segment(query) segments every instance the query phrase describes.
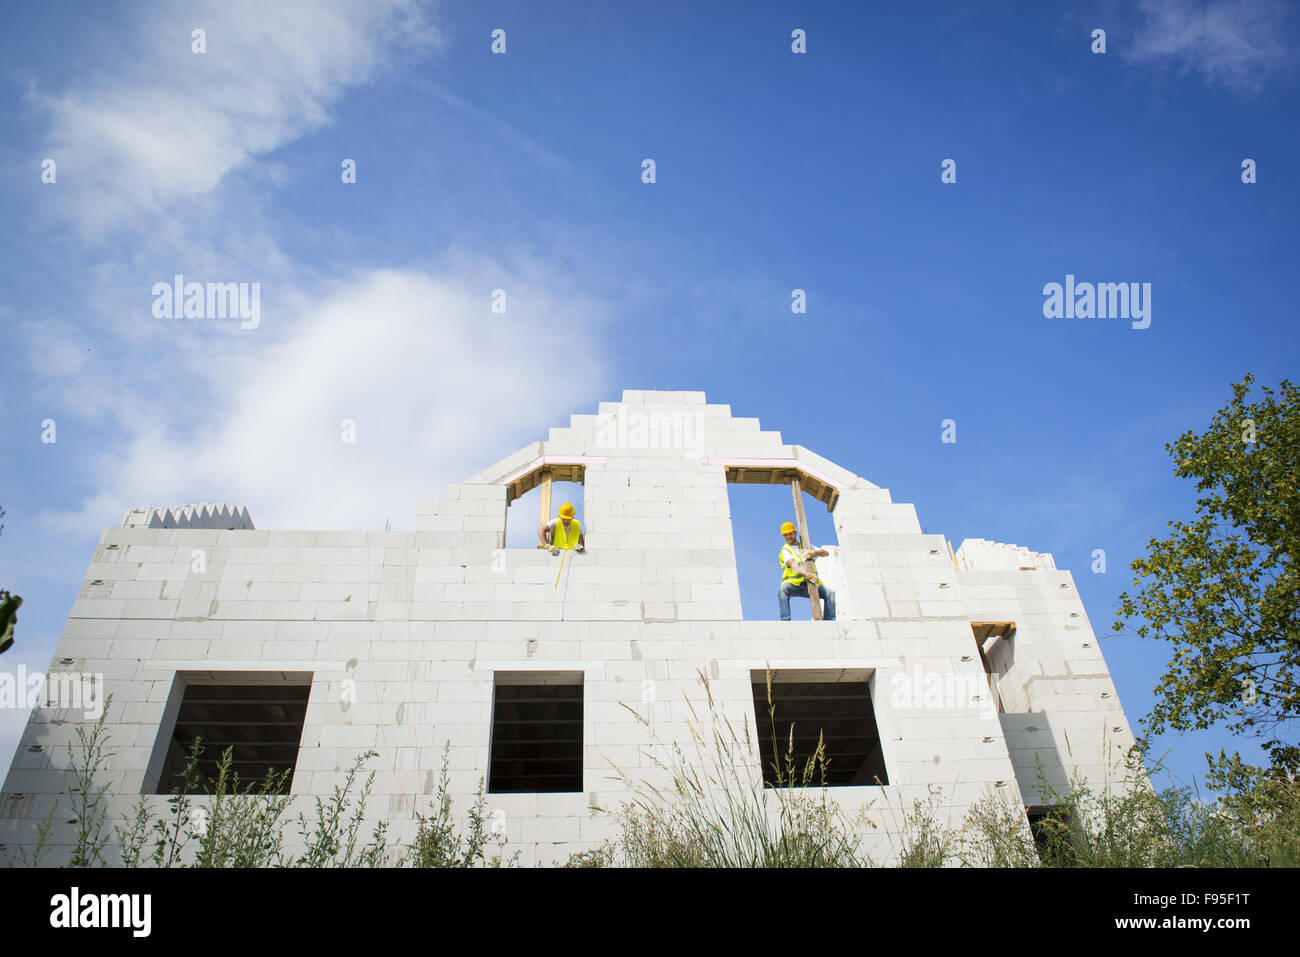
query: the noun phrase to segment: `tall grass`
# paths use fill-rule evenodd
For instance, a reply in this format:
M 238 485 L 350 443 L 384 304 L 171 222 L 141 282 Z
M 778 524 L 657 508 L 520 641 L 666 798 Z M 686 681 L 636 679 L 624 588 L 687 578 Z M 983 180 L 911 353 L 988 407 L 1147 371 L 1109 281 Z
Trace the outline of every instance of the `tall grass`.
M 654 747 L 646 753 L 667 783 L 662 786 L 633 778 L 615 765 L 616 776 L 633 796 L 615 813 L 620 835 L 589 851 L 571 856 L 567 866 L 692 867 L 859 867 L 867 862 L 858 849 L 854 826 L 828 797 L 824 786 L 816 791 L 806 789 L 816 781 L 825 781 L 826 753 L 821 741 L 813 755 L 799 763 L 794 754 L 792 729 L 784 754 L 779 747 L 769 677 L 768 693 L 773 749 L 774 788 L 765 787 L 761 768 L 747 758 L 755 751 L 747 717 L 740 731 L 718 709 L 705 674 L 699 673 L 710 711 L 707 728 L 687 699 L 691 717 L 687 723 L 694 761 L 675 742 L 666 746 L 647 719 L 624 704 L 649 733 Z
M 291 771 L 269 771 L 261 781 L 243 782 L 232 769 L 233 749 L 228 747 L 220 756 L 210 794 L 198 795 L 204 778 L 198 769 L 205 751 L 201 739 L 194 738 L 162 814 L 155 814 L 155 803 L 142 794 L 120 825 L 113 826 L 121 867 L 458 867 L 514 865 L 518 857 L 487 856 L 488 846 L 504 845 L 504 838 L 485 828 L 483 781 L 464 834 L 454 823 L 448 785 L 448 748 L 444 748 L 442 772 L 430 815 L 418 815 L 414 841 L 405 847 L 388 843 L 388 821 L 377 821 L 363 845 L 362 829 L 375 776 L 373 770 L 358 788 L 357 780 L 363 765 L 378 754 L 370 750 L 355 759 L 342 784 L 335 785 L 329 798 L 314 797 L 314 815 L 298 814 L 297 823 L 303 849 L 294 854 L 285 850 L 286 815 L 293 800 L 285 791 Z M 72 778 L 68 793 L 72 806 L 73 844 L 66 864 L 75 867 L 108 866 L 107 797 L 109 788 L 102 774 L 113 753 L 105 723 L 111 695 L 94 727 L 77 729 L 78 749 L 67 746 Z M 52 851 L 50 841 L 58 807 L 57 800 L 38 829 L 32 849 L 17 848 L 10 856 L 9 865 L 39 866 Z
M 617 835 L 567 861 L 574 867 L 853 867 L 873 863 L 863 848 L 881 813 L 891 816 L 889 862 L 904 867 L 1300 867 L 1300 781 L 1275 774 L 1235 775 L 1223 797 L 1208 802 L 1188 786 L 1151 789 L 1145 752 L 1129 750 L 1122 779 L 1097 786 L 1076 776 L 1059 792 L 1038 772 L 1040 803 L 1051 810 L 1032 832 L 1018 797 L 985 797 L 964 810 L 959 825 L 946 824 L 944 791 L 936 785 L 907 809 L 866 808 L 850 819 L 827 794 L 827 752 L 821 740 L 812 757 L 795 756 L 793 728 L 784 736 L 778 727 L 768 679 L 768 766 L 774 787 L 766 786 L 747 718 L 739 730 L 718 710 L 707 677 L 700 674 L 709 710 L 704 721 L 688 700 L 689 753 L 676 742 L 665 745 L 647 719 L 628 708 L 651 734 L 650 758 L 661 784 L 638 780 L 614 767 L 631 797 L 613 812 Z M 210 794 L 198 795 L 203 744 L 196 739 L 161 814 L 156 801 L 142 795 L 110 839 L 103 771 L 112 754 L 103 714 L 92 728 L 77 728 L 77 750 L 68 744 L 72 838 L 65 863 L 78 867 L 107 866 L 115 848 L 124 867 L 468 867 L 513 865 L 519 857 L 504 858 L 504 838 L 487 825 L 483 780 L 462 827 L 457 824 L 449 791 L 449 744 L 443 751 L 441 774 L 428 813 L 417 813 L 414 839 L 406 846 L 389 842 L 387 822 L 380 821 L 362 838 L 375 772 L 358 784 L 364 763 L 377 756 L 373 750 L 359 756 L 328 798 L 314 797 L 314 814 L 297 816 L 301 850 L 288 852 L 285 836 L 292 799 L 285 792 L 288 770 L 246 784 L 232 770 L 232 750 L 222 753 Z M 10 864 L 39 867 L 51 854 L 58 802 L 35 831 L 34 844 L 11 852 Z
M 861 866 L 873 863 L 862 850 L 868 831 L 879 829 L 867 813 L 893 818 L 885 831 L 895 867 L 1202 867 L 1297 866 L 1300 849 L 1300 782 L 1275 778 L 1256 779 L 1209 803 L 1184 786 L 1153 790 L 1144 750 L 1129 749 L 1117 780 L 1094 785 L 1075 773 L 1062 791 L 1049 784 L 1040 766 L 1037 773 L 1040 801 L 1048 810 L 1032 830 L 1019 796 L 985 796 L 964 810 L 957 825 L 947 824 L 943 789 L 934 785 L 908 809 L 867 808 L 851 821 L 828 796 L 825 773 L 829 763 L 821 741 L 814 755 L 800 762 L 795 756 L 792 729 L 783 750 L 767 675 L 771 762 L 777 788 L 766 788 L 750 757 L 754 752 L 747 720 L 740 732 L 716 708 L 706 675 L 700 674 L 709 706 L 707 727 L 688 700 L 691 759 L 675 742 L 665 746 L 646 719 L 628 708 L 650 732 L 653 748 L 645 753 L 667 784 L 653 785 L 615 767 L 617 777 L 634 796 L 612 813 L 618 833 L 596 848 L 572 855 L 565 866 L 704 867 Z

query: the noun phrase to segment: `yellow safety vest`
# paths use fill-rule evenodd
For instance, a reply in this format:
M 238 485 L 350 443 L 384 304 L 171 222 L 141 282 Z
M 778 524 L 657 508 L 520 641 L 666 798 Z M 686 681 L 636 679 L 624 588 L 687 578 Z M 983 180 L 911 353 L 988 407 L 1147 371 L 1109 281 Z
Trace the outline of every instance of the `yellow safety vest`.
M 802 584 L 805 580 L 804 576 L 787 566 L 786 562 L 792 557 L 799 562 L 803 561 L 803 550 L 799 545 L 792 546 L 787 544 L 782 547 L 778 559 L 782 569 L 782 583 L 789 582 L 796 586 Z M 816 572 L 815 561 L 812 565 L 814 575 Z
M 579 522 L 575 517 L 570 522 L 567 535 L 562 519 L 556 518 L 552 536 L 552 547 L 571 550 L 575 547 L 581 534 Z

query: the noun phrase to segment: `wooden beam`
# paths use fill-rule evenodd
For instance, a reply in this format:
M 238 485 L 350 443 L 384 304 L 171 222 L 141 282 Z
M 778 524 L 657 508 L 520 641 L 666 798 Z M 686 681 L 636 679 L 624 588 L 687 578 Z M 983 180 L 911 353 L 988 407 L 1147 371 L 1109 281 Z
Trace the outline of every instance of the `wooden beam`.
M 791 483 L 795 512 L 797 529 L 802 548 L 806 549 L 810 547 L 808 527 L 802 497 L 802 488 L 798 474 L 791 476 Z M 815 622 L 823 620 L 820 596 L 817 587 L 811 580 L 807 580 L 808 592 L 812 608 L 812 617 Z
M 541 486 L 540 499 L 540 525 L 546 525 L 550 520 L 552 481 L 552 473 L 550 469 L 544 469 L 541 473 L 540 482 Z
M 986 677 L 986 681 L 997 708 L 997 712 L 1001 714 L 1005 712 L 999 689 L 996 682 L 996 678 L 986 655 L 982 642 L 977 638 L 976 644 Z

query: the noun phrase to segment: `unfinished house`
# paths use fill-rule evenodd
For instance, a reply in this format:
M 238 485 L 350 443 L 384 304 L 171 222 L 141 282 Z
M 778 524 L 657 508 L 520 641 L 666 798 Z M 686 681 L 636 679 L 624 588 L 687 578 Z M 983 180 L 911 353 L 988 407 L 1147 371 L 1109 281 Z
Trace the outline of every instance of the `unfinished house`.
M 114 754 L 106 769 L 110 821 L 119 821 L 141 794 L 163 803 L 195 735 L 209 744 L 200 772 L 213 776 L 217 754 L 229 745 L 244 781 L 274 769 L 291 771 L 291 793 L 310 811 L 312 795 L 328 796 L 360 753 L 376 751 L 370 813 L 391 823 L 390 840 L 408 842 L 437 785 L 446 745 L 450 786 L 459 819 L 484 784 L 490 825 L 523 864 L 552 865 L 615 834 L 613 812 L 630 795 L 620 777 L 662 784 L 673 741 L 694 761 L 688 722 L 711 721 L 705 681 L 717 714 L 754 737 L 738 758 L 759 788 L 776 785 L 771 741 L 803 758 L 822 741 L 828 760 L 824 784 L 848 817 L 866 808 L 861 849 L 882 865 L 892 862 L 913 799 L 936 800 L 938 815 L 956 825 L 973 802 L 993 795 L 1030 821 L 1047 810 L 1041 779 L 1062 790 L 1075 771 L 1097 787 L 1116 787 L 1132 735 L 1073 579 L 1045 553 L 974 539 L 954 551 L 943 534 L 924 534 L 913 505 L 894 502 L 889 491 L 694 392 L 627 392 L 420 505 L 416 531 L 257 531 L 242 506 L 138 507 L 102 535 L 50 669 L 102 678 Z M 804 507 L 829 511 L 838 540 L 817 568 L 838 599 L 836 621 L 811 620 L 809 602 L 795 602 L 795 621 L 745 620 L 741 604 L 728 495 L 732 482 L 785 485 L 787 512 L 773 516 L 772 557 L 780 546 L 775 525 Z M 68 810 L 67 744 L 94 721 L 85 707 L 39 707 L 33 711 L 0 797 L 0 845 L 28 848 L 56 798 Z M 521 516 L 509 504 L 536 487 L 547 517 L 554 482 L 579 483 L 584 552 L 505 547 L 507 514 L 536 531 L 537 511 Z M 57 813 L 50 862 L 66 859 L 73 832 Z

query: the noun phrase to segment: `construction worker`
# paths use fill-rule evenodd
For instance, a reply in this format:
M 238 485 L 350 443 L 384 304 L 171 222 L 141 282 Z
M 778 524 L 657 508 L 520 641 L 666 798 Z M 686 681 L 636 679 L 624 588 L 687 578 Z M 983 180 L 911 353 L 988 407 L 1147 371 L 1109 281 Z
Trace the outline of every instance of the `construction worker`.
M 835 621 L 834 594 L 817 578 L 814 557 L 827 557 L 830 553 L 825 549 L 804 550 L 800 548 L 794 523 L 786 521 L 780 528 L 786 544 L 780 550 L 779 559 L 782 569 L 782 578 L 779 588 L 780 620 L 790 621 L 790 598 L 795 595 L 809 599 L 808 581 L 814 583 L 824 601 L 824 621 Z M 805 577 L 805 570 L 811 573 L 811 579 Z
M 585 539 L 579 522 L 575 517 L 575 509 L 573 504 L 567 502 L 561 505 L 558 518 L 538 527 L 539 547 L 550 549 L 551 555 L 558 555 L 561 549 L 581 551 L 585 550 Z

